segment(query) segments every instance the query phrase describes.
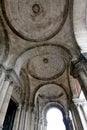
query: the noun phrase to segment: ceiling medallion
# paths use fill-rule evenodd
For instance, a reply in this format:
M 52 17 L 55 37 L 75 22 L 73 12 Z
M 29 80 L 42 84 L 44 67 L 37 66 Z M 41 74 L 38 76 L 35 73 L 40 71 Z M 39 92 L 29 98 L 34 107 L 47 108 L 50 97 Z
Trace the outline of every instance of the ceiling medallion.
M 9 26 L 13 31 L 15 33 L 22 38 L 29 41 L 39 42 L 40 41 L 45 41 L 51 38 L 57 34 L 61 29 L 66 19 L 68 11 L 68 6 L 69 2 L 68 1 L 70 0 L 55 0 L 55 2 L 52 0 L 3 0 L 2 2 L 2 6 L 3 14 Z
M 40 11 L 40 7 L 39 4 L 34 4 L 32 7 L 32 11 L 36 14 L 38 15 Z
M 31 76 L 37 79 L 44 80 L 50 80 L 55 79 L 62 75 L 64 72 L 66 68 L 66 64 L 62 56 L 58 53 L 54 54 L 48 54 L 37 56 L 34 57 L 29 60 L 28 65 L 28 71 Z
M 48 59 L 47 58 L 43 58 L 43 61 L 46 65 L 48 63 Z

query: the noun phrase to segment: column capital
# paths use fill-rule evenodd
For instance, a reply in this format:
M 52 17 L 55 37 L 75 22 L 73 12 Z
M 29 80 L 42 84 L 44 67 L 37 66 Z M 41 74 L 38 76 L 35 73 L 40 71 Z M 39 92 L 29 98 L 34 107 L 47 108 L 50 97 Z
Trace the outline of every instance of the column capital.
M 6 80 L 10 80 L 10 82 L 13 86 L 20 85 L 20 81 L 16 73 L 13 69 L 7 69 L 6 72 Z
M 80 71 L 81 73 L 81 71 L 85 73 L 87 76 L 87 60 L 84 58 L 85 57 L 81 55 L 77 60 L 71 62 L 71 68 L 70 72 L 73 77 L 78 78 L 79 74 Z
M 20 81 L 14 69 L 12 68 L 10 68 L 8 69 L 3 66 L 3 64 L 0 64 L 0 77 L 4 71 L 5 75 L 6 73 L 6 77 L 5 80 L 8 80 L 6 81 L 10 80 L 12 84 L 17 85 L 15 84 L 20 85 Z

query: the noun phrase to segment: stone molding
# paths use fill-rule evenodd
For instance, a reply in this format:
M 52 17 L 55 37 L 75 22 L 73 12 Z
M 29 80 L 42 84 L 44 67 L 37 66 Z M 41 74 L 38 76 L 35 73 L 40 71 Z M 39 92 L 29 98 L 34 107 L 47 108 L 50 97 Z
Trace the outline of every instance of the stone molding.
M 7 69 L 2 65 L 0 63 L 0 74 L 1 76 L 4 71 L 5 75 L 6 73 L 5 80 L 10 80 L 13 85 L 14 83 L 14 86 L 20 84 L 20 81 L 16 73 L 13 69 Z
M 38 1 L 40 0 L 35 1 L 29 0 L 31 1 L 25 1 L 17 0 L 15 3 L 15 0 L 3 0 L 1 4 L 2 6 L 2 8 L 3 14 L 7 23 L 14 33 L 18 35 L 20 37 L 26 40 L 36 42 L 41 41 L 45 41 L 51 38 L 57 34 L 60 31 L 64 24 L 66 20 L 68 13 L 69 4 L 69 0 L 64 0 L 61 2 L 60 0 L 56 0 L 53 4 L 53 1 L 52 0 L 44 1 Z M 60 3 L 62 4 L 59 4 Z

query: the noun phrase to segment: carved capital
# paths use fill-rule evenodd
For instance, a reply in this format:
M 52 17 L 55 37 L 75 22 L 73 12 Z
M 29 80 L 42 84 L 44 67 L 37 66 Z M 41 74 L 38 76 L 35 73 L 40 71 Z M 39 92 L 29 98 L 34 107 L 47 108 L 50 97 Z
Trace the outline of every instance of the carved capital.
M 73 75 L 73 77 L 78 78 L 80 72 L 86 73 L 84 74 L 87 75 L 87 60 L 83 57 L 80 58 L 76 61 L 72 61 L 71 64 L 71 75 Z
M 20 83 L 20 81 L 16 73 L 13 69 L 10 69 L 6 70 L 6 80 L 10 80 L 10 83 L 14 85 L 13 86 L 19 85 Z
M 21 83 L 20 82 L 20 81 L 16 73 L 13 69 L 6 69 L 1 63 L 0 66 L 0 77 L 4 71 L 5 75 L 5 81 L 10 81 L 10 86 L 11 84 L 15 86 Z

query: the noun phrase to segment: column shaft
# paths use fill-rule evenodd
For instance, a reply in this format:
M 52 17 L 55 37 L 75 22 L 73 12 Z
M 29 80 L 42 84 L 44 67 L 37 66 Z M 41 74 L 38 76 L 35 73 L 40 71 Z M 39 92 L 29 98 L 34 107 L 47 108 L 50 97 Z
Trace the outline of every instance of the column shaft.
M 3 105 L 2 106 L 0 112 L 0 123 L 2 126 L 5 118 L 6 113 L 9 103 L 11 96 L 13 88 L 13 86 L 9 86 L 9 87 L 6 94 Z
M 20 119 L 19 126 L 18 130 L 24 130 L 25 125 L 26 113 L 26 105 L 22 106 L 21 110 Z
M 1 109 L 1 108 L 3 104 L 7 91 L 9 87 L 10 82 L 9 81 L 5 81 L 3 85 L 2 91 L 0 93 L 0 111 Z
M 77 78 L 80 84 L 81 88 L 83 91 L 86 98 L 87 100 L 87 61 L 85 59 L 81 59 L 81 61 L 76 61 L 74 64 L 72 61 L 71 68 L 71 75 L 76 78 Z
M 14 130 L 19 130 L 20 119 L 21 115 L 21 104 L 20 104 L 17 109 L 14 122 L 13 129 Z
M 82 123 L 84 130 L 86 130 L 87 126 L 87 122 L 85 120 L 85 116 L 84 118 L 83 112 L 81 106 L 82 105 L 78 105 L 78 107 L 77 107 L 79 112 Z
M 81 130 L 79 129 L 84 130 L 82 125 L 81 121 L 77 108 L 73 102 L 70 106 L 73 119 L 75 128 L 75 130 Z

